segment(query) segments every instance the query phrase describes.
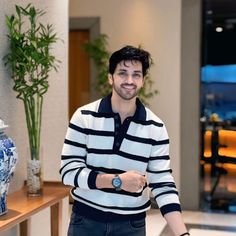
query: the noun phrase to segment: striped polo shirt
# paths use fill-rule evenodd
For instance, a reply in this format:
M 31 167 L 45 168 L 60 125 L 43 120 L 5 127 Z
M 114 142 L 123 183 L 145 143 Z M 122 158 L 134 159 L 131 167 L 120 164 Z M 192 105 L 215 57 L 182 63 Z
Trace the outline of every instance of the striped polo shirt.
M 110 218 L 110 215 L 115 216 L 129 216 L 142 214 L 150 208 L 150 193 L 155 200 L 163 215 L 169 212 L 176 211 L 181 211 L 178 194 L 173 177 L 171 173 L 169 151 L 169 138 L 164 123 L 155 114 L 142 104 L 138 98 L 136 100 L 136 111 L 133 117 L 128 117 L 121 123 L 119 114 L 112 111 L 111 100 L 111 94 L 104 98 L 78 108 L 71 118 L 65 139 L 62 151 L 60 173 L 64 184 L 72 186 L 71 194 L 81 212 L 87 215 L 105 217 Z M 138 171 L 147 177 L 147 184 L 141 191 L 134 193 L 127 192 L 123 190 L 117 191 L 114 189 L 97 189 L 95 184 L 97 174 L 101 173 L 114 174 L 120 174 L 130 170 L 134 170 Z

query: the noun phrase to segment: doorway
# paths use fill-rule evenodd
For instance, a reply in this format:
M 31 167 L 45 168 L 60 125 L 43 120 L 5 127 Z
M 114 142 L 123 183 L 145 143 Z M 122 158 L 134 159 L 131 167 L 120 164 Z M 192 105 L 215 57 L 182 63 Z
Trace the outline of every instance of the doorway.
M 94 100 L 98 98 L 97 92 L 96 92 L 94 84 L 96 83 L 96 69 L 93 63 L 83 48 L 83 44 L 88 40 L 92 40 L 99 36 L 100 32 L 100 17 L 77 17 L 75 18 L 70 18 L 69 21 L 69 100 L 69 106 L 68 115 L 70 120 L 72 115 L 77 108 Z
M 90 70 L 89 57 L 83 48 L 84 43 L 89 40 L 89 30 L 70 30 L 69 35 L 69 117 L 70 119 L 77 108 L 90 102 L 90 97 L 90 74 L 89 76 Z

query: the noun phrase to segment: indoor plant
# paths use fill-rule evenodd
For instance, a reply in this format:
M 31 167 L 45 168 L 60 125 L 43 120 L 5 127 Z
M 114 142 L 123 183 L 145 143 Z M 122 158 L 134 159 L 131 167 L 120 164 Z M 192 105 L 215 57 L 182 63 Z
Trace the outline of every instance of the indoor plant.
M 35 170 L 27 167 L 27 174 L 31 173 L 36 175 L 32 176 L 27 175 L 28 191 L 30 195 L 36 195 L 40 194 L 42 188 L 40 174 L 41 167 L 40 152 L 40 137 L 42 114 L 43 102 L 44 94 L 48 91 L 49 83 L 49 73 L 52 69 L 57 70 L 59 62 L 51 52 L 52 45 L 57 42 L 58 38 L 51 24 L 44 25 L 38 21 L 41 16 L 45 14 L 45 11 L 37 9 L 31 4 L 24 7 L 17 5 L 15 7 L 16 13 L 10 16 L 6 16 L 6 23 L 8 30 L 9 52 L 4 56 L 5 65 L 9 67 L 14 84 L 13 88 L 17 93 L 17 98 L 23 101 L 27 126 L 29 141 L 29 153 L 30 151 L 29 165 L 35 166 Z
M 87 52 L 92 59 L 96 67 L 98 76 L 97 82 L 95 86 L 96 86 L 96 90 L 98 91 L 99 95 L 103 97 L 110 93 L 112 88 L 111 87 L 108 82 L 107 75 L 108 71 L 107 71 L 109 59 L 111 54 L 108 50 L 107 48 L 108 42 L 108 36 L 105 34 L 101 34 L 100 36 L 91 41 L 86 42 L 84 46 L 85 51 Z M 145 105 L 149 105 L 148 103 L 148 99 L 151 98 L 158 93 L 158 91 L 152 88 L 153 82 L 154 83 L 152 79 L 151 78 L 149 72 L 145 77 L 145 82 L 143 88 L 140 90 L 139 97 Z M 153 61 L 151 57 L 150 65 L 153 65 Z

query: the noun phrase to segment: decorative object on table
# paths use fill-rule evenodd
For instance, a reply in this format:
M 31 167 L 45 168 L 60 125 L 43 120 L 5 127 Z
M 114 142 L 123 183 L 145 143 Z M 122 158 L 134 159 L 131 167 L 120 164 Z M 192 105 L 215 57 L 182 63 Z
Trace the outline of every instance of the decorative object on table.
M 84 44 L 84 48 L 86 52 L 87 52 L 92 59 L 96 67 L 98 76 L 98 79 L 95 87 L 99 94 L 99 95 L 103 97 L 110 93 L 112 89 L 108 82 L 108 78 L 107 71 L 109 60 L 111 53 L 107 50 L 108 44 L 108 36 L 105 34 L 101 34 L 99 37 L 91 41 L 89 41 Z M 152 88 L 154 82 L 151 78 L 149 72 L 145 77 L 145 82 L 143 88 L 140 90 L 139 97 L 145 105 L 149 105 L 148 100 L 158 93 L 158 91 Z M 153 59 L 152 58 L 149 65 L 153 65 Z M 139 45 L 139 49 L 143 47 Z
M 0 216 L 6 213 L 7 211 L 7 197 L 10 181 L 13 175 L 18 158 L 17 150 L 14 143 L 11 138 L 10 138 L 6 135 L 4 131 L 8 126 L 4 124 L 4 120 L 0 119 Z
M 43 23 L 38 22 L 39 18 L 45 14 L 45 12 L 35 8 L 31 3 L 25 7 L 17 5 L 15 7 L 17 13 L 11 16 L 6 16 L 6 24 L 9 31 L 8 35 L 9 47 L 9 52 L 4 58 L 5 64 L 10 69 L 12 78 L 14 82 L 13 90 L 17 92 L 17 98 L 23 101 L 25 111 L 29 142 L 30 157 L 28 161 L 28 174 L 27 178 L 28 192 L 28 196 L 39 196 L 42 192 L 42 178 L 41 169 L 40 137 L 43 102 L 44 95 L 48 91 L 49 83 L 49 72 L 54 69 L 56 72 L 60 61 L 59 62 L 51 52 L 52 46 L 59 40 L 51 24 L 44 25 Z

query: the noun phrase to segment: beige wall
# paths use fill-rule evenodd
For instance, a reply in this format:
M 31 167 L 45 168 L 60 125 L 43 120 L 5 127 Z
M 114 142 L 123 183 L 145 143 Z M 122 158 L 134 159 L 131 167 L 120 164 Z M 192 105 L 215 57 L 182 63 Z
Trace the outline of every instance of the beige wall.
M 68 64 L 67 66 L 68 58 L 68 0 L 51 0 L 49 1 L 39 0 L 33 2 L 36 7 L 47 11 L 47 13 L 42 19 L 42 21 L 52 23 L 58 35 L 65 42 L 58 42 L 54 48 L 56 57 L 62 61 L 58 73 L 54 72 L 50 73 L 49 83 L 50 85 L 49 90 L 45 97 L 42 126 L 42 144 L 43 150 L 44 180 L 60 180 L 59 172 L 60 162 L 60 154 L 68 122 L 67 114 L 68 106 L 67 101 L 68 93 L 67 95 Z M 21 102 L 15 98 L 16 95 L 11 88 L 13 84 L 1 59 L 0 68 L 0 117 L 10 126 L 5 132 L 14 139 L 19 153 L 19 159 L 13 179 L 10 185 L 10 191 L 15 191 L 21 187 L 26 177 L 26 157 L 28 146 L 27 132 L 25 122 L 25 116 L 23 106 Z M 6 39 L 7 30 L 5 24 L 5 15 L 13 13 L 15 4 L 25 6 L 30 2 L 25 0 L 1 0 L 0 17 L 0 33 L 1 37 L 0 52 L 0 59 L 7 51 L 7 37 Z M 34 224 L 34 233 L 31 235 L 50 235 L 42 231 L 48 229 L 47 225 L 49 221 L 40 221 L 37 229 L 37 219 Z M 16 228 L 4 233 L 0 233 L 1 236 L 10 235 L 16 235 Z M 42 230 L 42 224 L 45 225 Z
M 42 1 L 36 1 L 35 6 L 41 9 L 45 9 L 48 13 L 42 19 L 42 21 L 52 23 L 59 37 L 65 41 L 63 42 L 58 42 L 54 47 L 55 54 L 58 59 L 62 61 L 58 73 L 53 71 L 50 75 L 49 80 L 49 84 L 50 86 L 44 100 L 42 127 L 42 141 L 43 152 L 44 178 L 47 180 L 60 180 L 58 172 L 60 161 L 60 154 L 68 120 L 67 117 L 67 80 L 68 68 L 67 64 L 68 58 L 67 54 L 68 40 L 67 41 L 68 33 L 68 1 L 66 0 L 60 1 L 60 5 L 57 0 L 51 1 Z M 10 127 L 10 128 L 6 130 L 7 134 L 14 139 L 19 150 L 19 160 L 11 188 L 16 189 L 20 186 L 25 178 L 26 172 L 26 157 L 28 146 L 28 142 L 24 111 L 22 102 L 15 98 L 16 94 L 12 89 L 13 83 L 9 76 L 9 75 L 1 60 L 0 67 L 0 115 Z M 14 4 L 26 5 L 29 1 L 9 1 L 5 0 L 1 1 L 0 18 L 1 43 L 0 46 L 0 59 L 7 51 L 7 39 L 6 37 L 7 31 L 4 20 L 5 14 L 11 14 L 14 10 Z
M 193 94 L 194 88 L 189 85 L 185 88 L 181 90 L 181 77 L 185 68 L 181 67 L 181 59 L 184 45 L 181 44 L 182 38 L 181 34 L 183 26 L 181 22 L 182 6 L 183 1 L 178 0 L 77 0 L 70 0 L 69 17 L 100 17 L 101 21 L 101 33 L 106 33 L 109 37 L 109 46 L 110 52 L 127 44 L 139 45 L 140 44 L 152 54 L 155 64 L 152 68 L 151 75 L 155 83 L 155 88 L 159 89 L 159 93 L 151 102 L 151 108 L 166 123 L 171 141 L 171 150 L 172 166 L 174 170 L 174 175 L 178 186 L 180 186 L 181 160 L 181 142 L 183 146 L 185 141 L 181 136 L 181 112 L 189 113 L 181 107 L 181 97 L 185 94 Z M 59 73 L 53 72 L 50 76 L 50 86 L 49 91 L 45 98 L 42 134 L 42 141 L 44 152 L 44 158 L 45 180 L 60 180 L 58 172 L 60 161 L 60 153 L 68 121 L 67 116 L 67 75 L 68 71 L 67 64 L 68 59 L 67 55 L 68 39 L 67 41 L 68 21 L 68 13 L 67 8 L 68 0 L 63 0 L 59 1 L 53 0 L 47 1 L 39 0 L 34 4 L 41 8 L 46 9 L 48 13 L 45 17 L 46 22 L 49 18 L 54 25 L 59 35 L 64 41 L 64 43 L 58 43 L 55 48 L 55 53 L 62 62 Z M 25 124 L 24 112 L 22 104 L 15 98 L 15 94 L 12 90 L 12 83 L 6 70 L 2 63 L 0 63 L 0 115 L 11 127 L 6 131 L 15 141 L 20 155 L 14 178 L 11 184 L 11 192 L 22 186 L 23 181 L 26 176 L 26 157 L 28 141 Z M 0 58 L 6 53 L 7 43 L 4 38 L 6 34 L 6 28 L 4 22 L 4 18 L 5 14 L 10 14 L 14 9 L 14 4 L 28 4 L 26 0 L 16 0 L 10 1 L 6 0 L 2 0 L 0 12 L 0 29 L 1 33 Z M 35 220 L 42 225 L 46 225 L 45 216 L 46 213 Z M 47 229 L 43 232 L 39 230 L 36 222 L 34 235 L 40 232 L 40 235 L 48 235 Z M 16 228 L 11 231 L 4 234 L 0 233 L 1 236 L 11 235 L 16 235 Z M 196 79 L 196 72 L 192 73 L 188 72 L 189 80 Z M 189 137 L 188 144 L 192 150 L 196 148 Z M 191 58 L 191 49 L 189 46 L 186 58 Z M 196 69 L 195 62 L 190 60 L 189 63 Z M 195 29 L 189 25 L 188 32 Z M 198 4 L 199 0 L 191 0 Z M 196 104 L 190 108 L 195 110 Z M 191 175 L 189 177 L 191 186 Z M 196 158 L 196 155 L 189 158 Z M 198 100 L 196 96 L 193 100 Z
M 106 33 L 109 37 L 109 50 L 113 51 L 127 44 L 138 45 L 140 44 L 151 53 L 155 64 L 151 70 L 151 75 L 155 83 L 155 87 L 159 90 L 159 94 L 153 100 L 151 104 L 152 110 L 166 123 L 171 141 L 171 155 L 175 178 L 178 186 L 180 178 L 180 126 L 180 76 L 181 26 L 181 0 L 150 0 L 146 1 L 142 0 L 89 0 L 70 0 L 69 11 L 70 17 L 100 17 L 101 25 L 101 33 Z

